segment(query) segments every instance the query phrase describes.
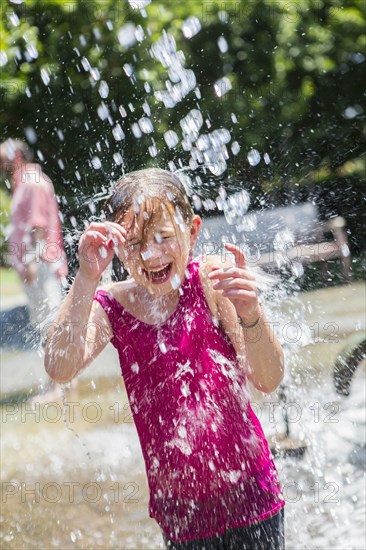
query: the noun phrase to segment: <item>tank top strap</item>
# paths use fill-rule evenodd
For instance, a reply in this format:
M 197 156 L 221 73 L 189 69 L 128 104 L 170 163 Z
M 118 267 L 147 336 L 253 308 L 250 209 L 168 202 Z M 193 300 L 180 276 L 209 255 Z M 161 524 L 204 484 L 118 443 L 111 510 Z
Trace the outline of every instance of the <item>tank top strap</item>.
M 200 275 L 200 267 L 202 259 L 198 257 L 196 258 L 192 258 L 187 267 L 189 278 L 187 277 L 183 285 L 184 299 L 186 305 L 195 303 L 195 308 L 206 309 L 206 300 L 204 292 L 202 287 Z

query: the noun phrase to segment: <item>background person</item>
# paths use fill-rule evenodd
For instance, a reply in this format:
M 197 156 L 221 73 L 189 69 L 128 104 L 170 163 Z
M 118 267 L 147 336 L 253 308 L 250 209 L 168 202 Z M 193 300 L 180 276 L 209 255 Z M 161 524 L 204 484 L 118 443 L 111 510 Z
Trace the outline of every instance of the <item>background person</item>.
M 63 287 L 66 282 L 66 277 L 68 270 L 62 235 L 60 215 L 53 185 L 48 176 L 44 174 L 40 165 L 33 162 L 33 152 L 22 140 L 9 139 L 0 145 L 0 160 L 2 173 L 10 180 L 12 196 L 11 203 L 10 225 L 8 229 L 8 256 L 11 266 L 15 269 L 23 283 L 28 302 L 30 321 L 33 328 L 41 332 L 52 311 L 60 305 Z

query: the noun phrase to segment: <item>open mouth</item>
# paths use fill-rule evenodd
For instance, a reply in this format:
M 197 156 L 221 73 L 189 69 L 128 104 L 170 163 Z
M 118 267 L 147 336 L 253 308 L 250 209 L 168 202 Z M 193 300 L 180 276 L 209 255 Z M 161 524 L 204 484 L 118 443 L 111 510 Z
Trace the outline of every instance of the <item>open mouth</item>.
M 159 270 L 150 270 L 148 271 L 144 269 L 143 270 L 144 275 L 148 278 L 151 283 L 156 284 L 161 284 L 165 282 L 169 279 L 172 269 L 172 263 L 169 263 L 161 269 Z

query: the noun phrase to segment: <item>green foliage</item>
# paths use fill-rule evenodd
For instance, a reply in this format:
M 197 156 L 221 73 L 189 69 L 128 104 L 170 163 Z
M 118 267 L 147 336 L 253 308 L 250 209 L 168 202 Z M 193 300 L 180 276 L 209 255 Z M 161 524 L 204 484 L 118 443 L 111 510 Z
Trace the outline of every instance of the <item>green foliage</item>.
M 190 155 L 180 147 L 170 150 L 163 139 L 165 130 L 173 129 L 180 134 L 180 120 L 193 108 L 199 108 L 212 129 L 226 127 L 242 149 L 237 155 L 230 154 L 227 171 L 220 178 L 202 170 L 198 171 L 204 183 L 200 191 L 202 196 L 216 199 L 218 185 L 224 184 L 229 192 L 243 186 L 250 191 L 254 207 L 308 199 L 318 201 L 324 216 L 339 212 L 351 221 L 353 245 L 359 247 L 359 216 L 355 217 L 355 201 L 360 195 L 360 183 L 365 166 L 364 84 L 365 50 L 365 4 L 360 0 L 299 0 L 295 3 L 258 1 L 246 3 L 232 0 L 203 2 L 188 0 L 176 3 L 156 0 L 141 10 L 118 0 L 73 1 L 27 0 L 22 4 L 2 3 L 2 36 L 0 49 L 7 58 L 2 68 L 0 99 L 3 106 L 1 117 L 4 136 L 22 137 L 29 126 L 38 134 L 34 149 L 40 151 L 45 171 L 50 175 L 63 202 L 66 227 L 70 226 L 70 217 L 75 216 L 79 223 L 90 214 L 89 203 L 95 194 L 106 195 L 110 181 L 115 179 L 124 171 L 150 165 L 166 166 L 172 160 L 176 167 L 188 165 Z M 192 91 L 173 109 L 166 108 L 155 96 L 154 92 L 165 89 L 169 71 L 150 55 L 150 47 L 161 37 L 164 30 L 173 36 L 185 59 L 185 68 L 194 70 L 199 94 Z M 130 126 L 149 111 L 154 131 L 136 140 Z M 183 37 L 182 24 L 190 16 L 196 16 L 202 24 L 202 30 L 190 39 Z M 253 148 L 269 155 L 272 163 L 249 166 L 247 152 Z M 232 89 L 219 98 L 214 90 L 214 82 L 224 77 L 229 79 Z M 111 131 L 119 123 L 125 135 L 124 140 L 116 141 Z M 101 98 L 98 91 L 102 80 L 109 85 L 109 97 Z M 229 45 L 227 51 L 220 51 L 217 43 L 223 36 Z M 91 160 L 96 156 L 101 160 L 101 169 L 94 169 Z M 148 150 L 155 143 L 158 150 L 157 157 L 151 157 Z M 116 164 L 113 154 L 123 155 L 123 166 Z M 103 108 L 110 113 L 101 121 Z M 133 75 L 128 77 L 129 66 L 133 67 Z M 132 23 L 138 37 L 133 39 Z M 128 115 L 121 116 L 120 105 Z

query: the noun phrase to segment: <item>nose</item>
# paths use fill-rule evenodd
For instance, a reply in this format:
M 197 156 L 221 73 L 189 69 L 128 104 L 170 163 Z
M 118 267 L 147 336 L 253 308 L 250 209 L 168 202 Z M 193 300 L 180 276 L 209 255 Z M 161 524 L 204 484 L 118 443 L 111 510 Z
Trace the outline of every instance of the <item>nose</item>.
M 155 240 L 157 239 L 150 239 L 142 245 L 140 252 L 141 257 L 144 262 L 153 258 L 157 258 L 161 256 L 161 245 Z

